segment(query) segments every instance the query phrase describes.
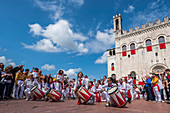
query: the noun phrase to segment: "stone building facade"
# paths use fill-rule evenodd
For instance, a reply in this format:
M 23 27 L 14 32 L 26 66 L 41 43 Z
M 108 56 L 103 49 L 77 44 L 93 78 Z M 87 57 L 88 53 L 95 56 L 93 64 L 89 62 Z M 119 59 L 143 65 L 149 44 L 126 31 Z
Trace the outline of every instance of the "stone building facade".
M 143 24 L 140 29 L 139 26 L 136 26 L 135 29 L 130 28 L 129 31 L 125 30 L 122 29 L 122 19 L 121 14 L 117 14 L 116 16 L 113 16 L 114 25 L 115 43 L 115 48 L 107 50 L 108 54 L 107 59 L 109 60 L 107 61 L 108 67 L 108 77 L 112 76 L 118 79 L 126 76 L 131 73 L 132 78 L 136 80 L 137 81 L 141 81 L 141 77 L 143 77 L 147 74 L 151 73 L 152 72 L 161 72 L 165 69 L 170 67 L 170 20 L 168 17 L 164 17 L 163 22 L 159 19 L 157 19 L 155 23 L 151 22 L 150 21 L 148 25 Z

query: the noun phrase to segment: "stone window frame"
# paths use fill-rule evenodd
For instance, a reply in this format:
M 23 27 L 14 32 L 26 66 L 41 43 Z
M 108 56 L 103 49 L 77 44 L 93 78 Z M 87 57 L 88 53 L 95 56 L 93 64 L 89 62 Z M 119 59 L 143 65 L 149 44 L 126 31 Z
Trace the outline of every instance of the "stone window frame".
M 151 39 L 147 39 L 145 42 L 145 46 L 148 47 L 148 46 L 152 46 L 152 40 Z M 150 41 L 150 43 L 148 45 L 147 42 Z
M 136 44 L 135 43 L 131 43 L 130 46 L 130 50 L 135 50 L 136 48 Z M 133 49 L 132 46 L 132 45 L 134 45 Z

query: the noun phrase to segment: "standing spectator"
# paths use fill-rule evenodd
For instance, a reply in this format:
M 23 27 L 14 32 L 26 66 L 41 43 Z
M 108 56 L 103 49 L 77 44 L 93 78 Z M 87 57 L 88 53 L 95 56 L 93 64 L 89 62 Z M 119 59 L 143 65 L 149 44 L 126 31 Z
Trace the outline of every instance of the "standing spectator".
M 153 90 L 155 97 L 155 101 L 159 103 L 160 101 L 161 103 L 161 96 L 159 90 L 160 90 L 158 85 L 159 81 L 159 78 L 154 74 L 156 73 L 152 73 L 152 75 L 153 79 L 152 79 L 151 83 L 153 86 Z
M 11 78 L 13 78 L 12 81 L 9 91 L 8 95 L 9 93 L 8 97 L 13 98 L 10 96 L 12 93 L 15 80 L 16 73 L 25 65 L 21 65 L 14 68 L 13 67 L 12 65 L 7 66 L 10 68 L 10 72 L 11 72 L 13 77 Z M 15 89 L 14 88 L 14 90 L 15 90 Z
M 3 98 L 3 95 L 5 84 L 3 81 L 1 81 L 4 76 L 5 75 L 2 75 L 3 70 L 4 68 L 4 64 L 2 63 L 0 63 L 0 100 L 4 99 Z
M 10 68 L 8 67 L 7 66 L 2 74 L 4 75 L 5 79 L 5 94 L 4 99 L 8 99 L 9 97 L 10 89 L 12 82 L 13 77 L 11 71 L 10 73 Z
M 96 88 L 97 84 L 97 83 L 96 79 L 93 79 L 93 84 Z
M 21 68 L 19 72 L 17 73 L 15 78 L 16 88 L 16 99 L 20 99 L 18 98 L 22 99 L 23 97 L 24 85 L 23 85 L 26 78 L 23 72 L 24 72 L 24 68 Z M 17 95 L 20 94 L 19 96 Z
M 147 101 L 153 101 L 152 91 L 151 84 L 151 79 L 147 74 L 146 76 L 146 81 L 144 81 L 145 83 L 146 92 L 147 96 Z
M 29 69 L 25 69 L 25 70 L 24 74 L 26 79 L 28 79 L 29 78 L 28 73 L 29 73 Z
M 164 97 L 163 93 L 164 87 L 162 83 L 162 74 L 159 74 L 158 76 L 159 80 L 158 85 L 160 89 L 160 91 L 162 102 L 164 102 Z
M 165 72 L 167 74 L 166 81 L 166 90 L 167 100 L 169 100 L 170 94 L 170 69 L 166 69 Z

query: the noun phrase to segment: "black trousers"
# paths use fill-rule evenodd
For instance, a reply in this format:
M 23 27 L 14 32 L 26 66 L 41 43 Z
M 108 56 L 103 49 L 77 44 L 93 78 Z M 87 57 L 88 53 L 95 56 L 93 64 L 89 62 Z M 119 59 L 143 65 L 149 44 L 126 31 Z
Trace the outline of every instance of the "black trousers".
M 0 82 L 0 97 L 3 98 L 4 91 L 5 87 L 5 84 L 1 84 Z

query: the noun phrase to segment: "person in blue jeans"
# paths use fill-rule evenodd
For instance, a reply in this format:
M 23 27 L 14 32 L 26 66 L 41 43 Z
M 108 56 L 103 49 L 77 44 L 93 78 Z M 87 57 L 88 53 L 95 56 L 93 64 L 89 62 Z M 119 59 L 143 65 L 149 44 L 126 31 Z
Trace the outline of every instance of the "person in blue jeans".
M 146 91 L 147 97 L 147 101 L 153 101 L 152 91 L 151 84 L 151 79 L 147 74 L 146 76 L 146 81 L 144 82 L 145 84 Z

